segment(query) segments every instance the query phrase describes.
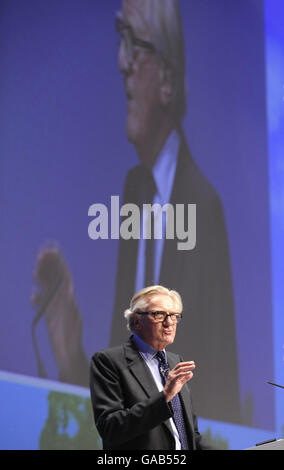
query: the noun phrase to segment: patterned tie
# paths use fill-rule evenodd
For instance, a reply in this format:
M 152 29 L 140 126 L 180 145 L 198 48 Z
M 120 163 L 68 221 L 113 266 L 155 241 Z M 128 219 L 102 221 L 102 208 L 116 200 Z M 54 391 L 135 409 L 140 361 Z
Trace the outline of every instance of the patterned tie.
M 188 446 L 187 435 L 183 415 L 182 407 L 179 396 L 180 395 L 176 394 L 170 403 L 171 403 L 174 413 L 174 420 L 179 436 L 181 444 L 181 450 L 188 450 Z M 168 363 L 167 363 L 164 351 L 158 351 L 156 355 L 159 363 L 159 369 L 163 384 L 165 385 L 168 374 L 170 370 Z

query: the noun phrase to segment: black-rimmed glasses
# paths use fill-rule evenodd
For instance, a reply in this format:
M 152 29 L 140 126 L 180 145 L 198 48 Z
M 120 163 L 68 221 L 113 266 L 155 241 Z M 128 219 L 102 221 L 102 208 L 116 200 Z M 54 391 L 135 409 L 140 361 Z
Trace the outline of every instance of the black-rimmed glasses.
M 135 313 L 142 315 L 151 315 L 153 318 L 155 322 L 164 322 L 169 316 L 173 323 L 179 323 L 182 318 L 182 314 L 180 313 L 169 313 L 162 311 L 157 311 L 151 312 L 153 311 L 142 312 L 138 311 Z

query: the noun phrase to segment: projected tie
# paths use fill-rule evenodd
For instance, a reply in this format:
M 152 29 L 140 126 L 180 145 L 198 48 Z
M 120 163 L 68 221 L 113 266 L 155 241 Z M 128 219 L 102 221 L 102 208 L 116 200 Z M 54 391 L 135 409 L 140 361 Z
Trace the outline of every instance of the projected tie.
M 148 286 L 154 284 L 154 252 L 155 248 L 154 231 L 154 215 L 151 211 L 151 219 L 147 221 L 147 228 L 150 234 L 150 238 L 146 240 L 145 261 L 145 265 L 144 286 Z M 140 185 L 141 190 L 140 195 L 140 207 L 142 211 L 143 204 L 152 204 L 154 196 L 156 192 L 156 185 L 151 171 L 145 167 L 141 165 L 140 174 Z
M 174 413 L 174 420 L 176 427 L 178 431 L 179 437 L 181 444 L 181 449 L 184 450 L 188 449 L 188 445 L 187 436 L 183 415 L 182 407 L 179 396 L 180 395 L 176 394 L 170 403 L 171 403 Z M 159 363 L 159 369 L 163 384 L 165 385 L 168 374 L 170 370 L 169 366 L 166 360 L 165 353 L 162 351 L 158 351 L 156 355 Z

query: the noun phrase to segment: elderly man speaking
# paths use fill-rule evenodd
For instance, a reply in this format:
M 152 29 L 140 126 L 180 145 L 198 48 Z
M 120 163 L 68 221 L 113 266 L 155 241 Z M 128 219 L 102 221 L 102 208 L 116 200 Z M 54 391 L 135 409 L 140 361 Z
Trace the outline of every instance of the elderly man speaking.
M 137 292 L 132 298 L 129 309 L 125 311 L 128 327 L 132 333 L 128 343 L 95 353 L 91 360 L 90 381 L 91 395 L 96 426 L 103 440 L 103 449 L 108 450 L 131 450 L 146 449 L 150 450 L 191 449 L 210 449 L 198 431 L 196 417 L 193 412 L 188 381 L 192 378 L 195 365 L 193 361 L 182 362 L 181 356 L 165 351 L 166 347 L 174 342 L 177 325 L 182 319 L 182 300 L 177 292 L 161 286 L 149 286 Z

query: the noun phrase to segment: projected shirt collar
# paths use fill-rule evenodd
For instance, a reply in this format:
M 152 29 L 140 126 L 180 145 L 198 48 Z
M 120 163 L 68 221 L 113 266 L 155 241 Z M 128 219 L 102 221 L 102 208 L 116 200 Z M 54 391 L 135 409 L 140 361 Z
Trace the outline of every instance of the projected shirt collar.
M 156 185 L 157 189 L 157 193 L 153 201 L 162 205 L 168 203 L 169 203 L 176 169 L 180 140 L 179 136 L 176 130 L 173 130 L 169 136 L 156 161 L 152 170 L 153 175 Z
M 166 141 L 153 167 L 152 172 L 155 182 L 157 190 L 152 203 L 162 206 L 161 207 L 170 202 L 171 195 L 173 186 L 178 157 L 180 142 L 180 138 L 177 131 L 173 130 Z M 137 260 L 137 265 L 135 287 L 137 291 L 144 287 L 145 261 L 145 241 L 142 236 L 139 241 Z M 166 228 L 166 224 L 165 217 L 163 217 L 162 222 L 163 238 L 155 240 L 154 267 L 154 283 L 158 283 L 160 276 L 161 267 L 164 243 L 164 236 Z M 158 209 L 155 213 L 157 218 L 157 222 L 159 225 L 159 217 L 162 217 L 162 211 Z

